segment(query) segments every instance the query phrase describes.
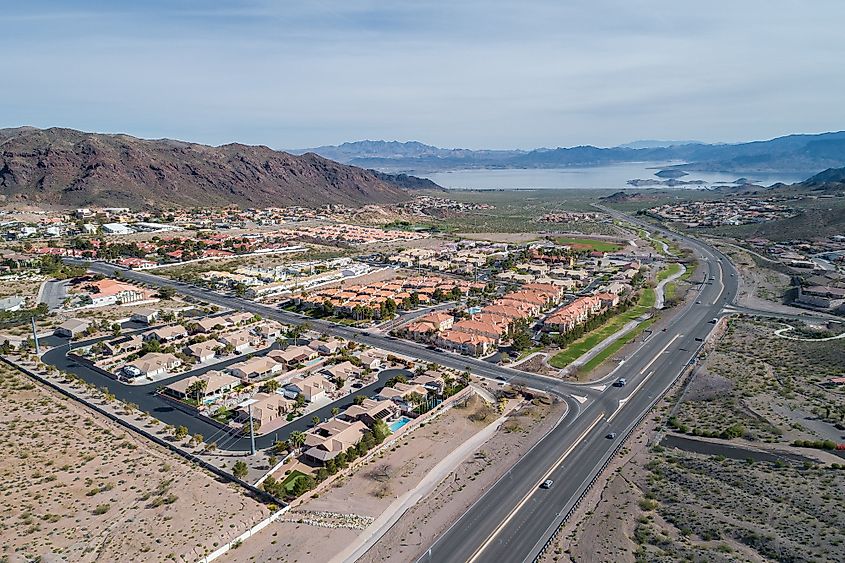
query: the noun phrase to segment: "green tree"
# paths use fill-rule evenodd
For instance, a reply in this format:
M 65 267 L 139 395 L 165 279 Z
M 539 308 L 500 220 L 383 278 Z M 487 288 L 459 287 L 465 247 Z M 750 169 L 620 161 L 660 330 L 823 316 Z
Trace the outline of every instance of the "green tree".
M 246 463 L 242 460 L 238 460 L 233 466 L 232 471 L 232 475 L 238 479 L 242 479 L 246 477 L 248 473 L 248 467 Z
M 194 398 L 197 403 L 199 404 L 204 396 L 208 385 L 208 381 L 204 379 L 198 379 L 191 383 L 186 389 L 186 393 Z
M 187 427 L 183 425 L 175 427 L 173 434 L 176 439 L 182 439 L 187 436 L 189 432 Z
M 175 296 L 176 292 L 175 288 L 167 286 L 159 288 L 158 293 L 158 298 L 166 300 L 172 299 Z
M 297 450 L 301 448 L 304 444 L 306 439 L 306 433 L 299 431 L 293 431 L 288 438 L 288 442 L 293 450 Z

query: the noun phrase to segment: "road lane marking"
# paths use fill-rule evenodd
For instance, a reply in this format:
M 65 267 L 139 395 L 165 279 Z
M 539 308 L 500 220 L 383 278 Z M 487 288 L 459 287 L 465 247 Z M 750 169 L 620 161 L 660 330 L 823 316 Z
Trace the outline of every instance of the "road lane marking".
M 682 336 L 681 334 L 676 334 L 663 348 L 660 352 L 653 357 L 652 360 L 638 373 L 641 375 L 647 370 L 651 367 L 651 366 L 668 348 L 676 339 Z
M 582 404 L 587 401 L 588 398 L 585 396 L 581 396 L 573 394 L 569 395 L 577 401 Z
M 591 386 L 590 389 L 591 389 L 602 392 L 603 391 L 607 388 L 607 385 L 594 385 L 596 386 Z
M 620 400 L 617 408 L 611 415 L 607 420 L 608 423 L 612 421 L 625 405 L 640 389 L 646 382 L 654 373 L 654 369 L 643 378 L 643 379 L 634 389 L 628 396 Z
M 600 413 L 593 422 L 561 456 L 551 467 L 547 473 L 536 483 L 518 505 L 510 512 L 506 518 L 491 534 L 473 554 L 466 563 L 474 563 L 485 549 L 495 538 L 498 534 L 508 523 L 513 517 L 532 496 L 543 482 L 549 477 L 604 417 L 604 413 Z

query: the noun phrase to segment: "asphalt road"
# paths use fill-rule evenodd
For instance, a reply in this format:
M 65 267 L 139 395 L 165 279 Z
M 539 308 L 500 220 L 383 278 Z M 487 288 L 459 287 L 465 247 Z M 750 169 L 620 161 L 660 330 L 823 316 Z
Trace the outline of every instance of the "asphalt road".
M 44 281 L 39 297 L 39 302 L 47 304 L 48 310 L 52 311 L 59 308 L 66 296 L 66 291 L 67 281 L 63 280 Z

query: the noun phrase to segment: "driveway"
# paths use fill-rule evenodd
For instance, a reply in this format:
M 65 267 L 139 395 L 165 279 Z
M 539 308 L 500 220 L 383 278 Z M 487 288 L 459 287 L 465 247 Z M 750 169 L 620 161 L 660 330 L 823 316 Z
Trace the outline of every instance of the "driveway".
M 67 281 L 63 280 L 45 281 L 40 288 L 38 298 L 38 302 L 47 304 L 49 312 L 60 308 L 67 294 L 66 289 Z

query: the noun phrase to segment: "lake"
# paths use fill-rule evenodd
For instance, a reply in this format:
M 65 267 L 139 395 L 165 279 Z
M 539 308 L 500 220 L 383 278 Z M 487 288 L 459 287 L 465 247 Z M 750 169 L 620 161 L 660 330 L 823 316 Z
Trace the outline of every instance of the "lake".
M 654 175 L 660 168 L 678 163 L 644 162 L 642 163 L 628 163 L 591 167 L 578 167 L 547 169 L 476 169 L 414 174 L 427 178 L 444 187 L 455 189 L 516 189 L 521 188 L 544 189 L 565 189 L 634 188 L 626 182 L 633 179 L 659 179 Z M 755 183 L 767 186 L 777 182 L 791 183 L 801 181 L 807 178 L 810 174 L 773 174 L 750 173 L 746 174 L 688 171 L 689 175 L 678 179 L 686 181 L 701 180 L 706 182 L 705 186 L 700 185 L 680 186 L 679 187 L 700 188 L 712 185 L 730 183 L 741 177 L 745 177 Z M 664 188 L 666 186 L 640 186 L 635 189 Z

